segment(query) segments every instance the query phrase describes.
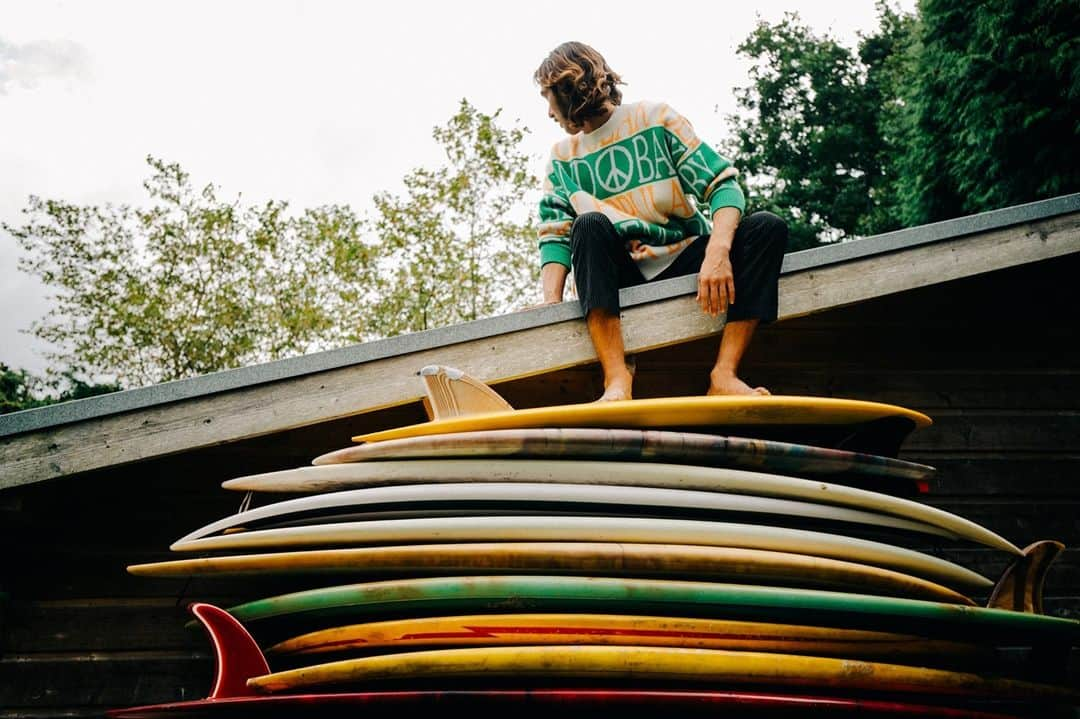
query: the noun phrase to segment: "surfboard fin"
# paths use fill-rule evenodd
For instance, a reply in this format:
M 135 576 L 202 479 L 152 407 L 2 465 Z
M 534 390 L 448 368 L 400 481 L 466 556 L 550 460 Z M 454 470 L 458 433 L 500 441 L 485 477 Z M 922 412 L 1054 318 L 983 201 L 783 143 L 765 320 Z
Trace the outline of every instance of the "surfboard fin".
M 438 365 L 429 365 L 422 368 L 419 373 L 426 389 L 425 408 L 431 419 L 443 419 L 487 412 L 513 410 L 512 406 L 496 392 L 485 384 L 454 368 Z
M 197 602 L 190 605 L 189 610 L 202 625 L 208 634 L 215 653 L 215 677 L 208 699 L 218 699 L 234 697 L 255 696 L 256 692 L 247 686 L 247 679 L 268 674 L 270 670 L 265 658 L 255 641 L 239 621 L 227 612 L 211 604 Z
M 1028 545 L 1023 551 L 1005 570 L 995 586 L 987 604 L 988 608 L 994 608 L 1038 614 L 1044 614 L 1043 601 L 1043 591 L 1045 580 L 1049 567 L 1064 549 L 1064 544 L 1051 540 L 1044 540 Z

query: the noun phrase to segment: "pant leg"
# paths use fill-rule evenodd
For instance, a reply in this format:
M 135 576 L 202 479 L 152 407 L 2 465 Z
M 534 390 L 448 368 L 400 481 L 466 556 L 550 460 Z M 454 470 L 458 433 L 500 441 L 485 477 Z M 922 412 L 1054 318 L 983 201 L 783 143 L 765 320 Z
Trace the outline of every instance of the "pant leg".
M 786 222 L 776 215 L 768 212 L 756 212 L 743 220 L 737 228 L 731 251 L 731 258 L 735 281 L 736 303 L 728 307 L 726 322 L 757 319 L 764 325 L 776 320 L 778 312 L 778 281 L 788 238 L 788 228 Z
M 757 319 L 764 324 L 775 321 L 778 311 L 778 279 L 787 243 L 788 231 L 786 223 L 772 212 L 758 212 L 744 218 L 736 229 L 730 253 L 734 277 L 736 303 L 728 308 L 726 321 Z M 695 273 L 700 270 L 708 240 L 708 236 L 702 236 L 682 251 L 673 263 L 652 281 Z
M 645 280 L 626 250 L 611 221 L 603 213 L 591 212 L 577 216 L 571 227 L 570 238 L 573 270 L 579 299 L 584 317 L 593 309 L 602 309 L 612 314 L 618 314 L 620 310 L 618 292 L 620 288 L 643 283 Z

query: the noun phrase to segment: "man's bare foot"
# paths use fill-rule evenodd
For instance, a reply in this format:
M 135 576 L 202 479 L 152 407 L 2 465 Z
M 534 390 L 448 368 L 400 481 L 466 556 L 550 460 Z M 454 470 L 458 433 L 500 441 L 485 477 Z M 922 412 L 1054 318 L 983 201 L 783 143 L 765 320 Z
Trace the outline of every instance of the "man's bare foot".
M 706 395 L 712 396 L 717 395 L 770 395 L 769 390 L 764 387 L 752 388 L 732 373 L 714 369 L 710 374 L 710 385 Z
M 621 374 L 605 383 L 605 390 L 602 396 L 596 401 L 601 402 L 625 400 L 632 400 L 632 386 L 633 376 L 629 370 L 623 375 Z

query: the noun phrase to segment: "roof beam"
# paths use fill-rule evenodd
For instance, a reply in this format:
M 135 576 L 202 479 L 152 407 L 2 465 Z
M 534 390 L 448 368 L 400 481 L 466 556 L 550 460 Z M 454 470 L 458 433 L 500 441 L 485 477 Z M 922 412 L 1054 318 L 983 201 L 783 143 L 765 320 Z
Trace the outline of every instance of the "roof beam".
M 528 312 L 508 316 L 509 331 L 382 357 L 321 371 L 38 429 L 0 438 L 0 489 L 269 434 L 415 401 L 423 390 L 414 372 L 428 363 L 458 366 L 484 382 L 495 383 L 592 362 L 595 356 L 579 311 L 568 305 L 544 310 L 563 313 L 567 318 L 535 325 L 521 320 Z M 1080 211 L 950 239 L 864 254 L 830 264 L 789 271 L 780 280 L 780 318 L 790 318 L 991 271 L 1080 252 Z M 624 298 L 636 302 L 623 311 L 627 350 L 637 352 L 717 334 L 723 322 L 700 313 L 694 300 L 695 278 L 686 277 L 624 291 Z

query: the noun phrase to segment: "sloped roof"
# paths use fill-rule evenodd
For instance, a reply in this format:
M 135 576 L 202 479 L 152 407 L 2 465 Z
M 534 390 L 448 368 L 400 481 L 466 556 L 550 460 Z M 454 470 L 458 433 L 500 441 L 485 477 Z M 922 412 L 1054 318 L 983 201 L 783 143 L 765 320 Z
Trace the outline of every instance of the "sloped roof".
M 416 400 L 422 387 L 412 374 L 422 365 L 435 362 L 456 365 L 490 383 L 590 362 L 594 357 L 577 302 L 567 302 L 461 324 L 203 376 L 0 416 L 0 489 L 93 469 L 303 426 Z M 1080 251 L 1080 193 L 789 254 L 782 267 L 780 317 L 793 317 L 875 297 Z M 688 276 L 621 290 L 627 350 L 638 351 L 713 334 L 722 330 L 722 321 L 702 315 L 695 306 L 696 278 Z

